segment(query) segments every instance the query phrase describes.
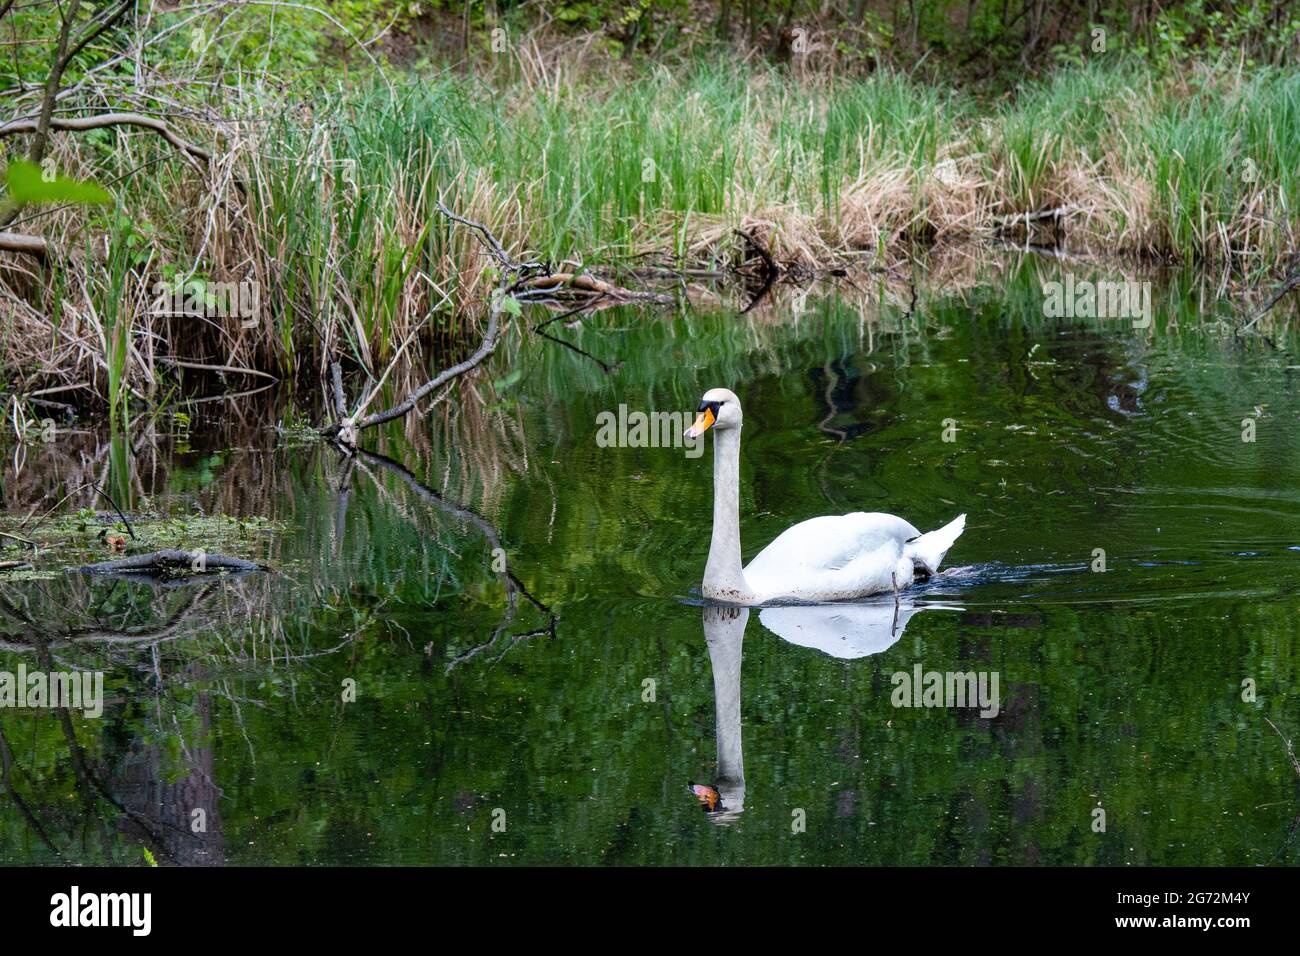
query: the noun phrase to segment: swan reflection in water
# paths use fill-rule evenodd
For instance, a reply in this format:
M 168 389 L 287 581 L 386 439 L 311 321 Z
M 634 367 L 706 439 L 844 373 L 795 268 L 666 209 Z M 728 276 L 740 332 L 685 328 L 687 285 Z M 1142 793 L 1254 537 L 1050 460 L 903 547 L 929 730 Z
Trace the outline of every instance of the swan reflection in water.
M 707 605 L 703 609 L 703 628 L 712 670 L 715 696 L 717 772 L 712 786 L 690 782 L 689 790 L 716 823 L 732 822 L 743 812 L 745 793 L 741 722 L 741 674 L 742 646 L 751 608 L 745 607 Z M 757 617 L 766 628 L 792 644 L 815 649 L 835 658 L 851 660 L 881 653 L 898 641 L 911 617 L 924 610 L 961 610 L 955 605 L 919 602 L 914 596 L 902 595 L 897 602 L 891 597 L 884 600 L 855 604 L 768 607 L 760 609 Z

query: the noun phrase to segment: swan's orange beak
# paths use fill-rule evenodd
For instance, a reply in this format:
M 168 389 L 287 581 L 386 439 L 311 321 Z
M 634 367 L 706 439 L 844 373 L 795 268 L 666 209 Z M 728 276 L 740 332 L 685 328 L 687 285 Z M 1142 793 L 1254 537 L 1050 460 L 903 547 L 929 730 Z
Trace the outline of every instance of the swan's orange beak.
M 693 424 L 684 434 L 687 439 L 694 439 L 703 435 L 716 421 L 712 408 L 705 407 L 699 411 Z
M 719 808 L 720 792 L 712 786 L 697 784 L 691 781 L 688 786 L 693 795 L 698 799 L 705 813 L 716 812 Z

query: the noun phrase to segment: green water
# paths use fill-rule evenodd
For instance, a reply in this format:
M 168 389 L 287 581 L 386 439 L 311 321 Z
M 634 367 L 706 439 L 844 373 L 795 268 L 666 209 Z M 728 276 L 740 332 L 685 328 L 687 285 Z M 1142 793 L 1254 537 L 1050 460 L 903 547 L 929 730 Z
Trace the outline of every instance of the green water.
M 21 515 L 88 480 L 104 480 L 131 508 L 269 517 L 279 529 L 247 543 L 277 572 L 172 587 L 70 576 L 0 583 L 0 668 L 86 668 L 106 674 L 104 715 L 0 709 L 5 782 L 0 802 L 0 862 L 143 863 L 143 846 L 162 864 L 1295 864 L 1300 793 L 1279 734 L 1300 735 L 1297 615 L 1300 610 L 1300 364 L 1286 340 L 1234 339 L 1220 323 L 1225 306 L 1185 279 L 1156 285 L 1151 329 L 1116 320 L 1043 318 L 1040 283 L 1057 265 L 1015 261 L 961 294 L 922 284 L 916 303 L 893 289 L 884 305 L 837 292 L 796 316 L 688 308 L 677 314 L 615 309 L 555 333 L 616 369 L 559 346 L 512 343 L 495 366 L 496 398 L 438 408 L 428 425 L 366 439 L 392 461 L 363 458 L 350 468 L 337 452 L 214 410 L 199 412 L 184 440 L 162 423 L 115 440 L 91 434 L 5 450 L 3 508 Z M 895 615 L 892 598 L 848 610 L 722 613 L 697 600 L 711 530 L 711 450 L 600 447 L 595 436 L 602 410 L 692 411 L 705 388 L 728 385 L 743 399 L 742 534 L 746 560 L 795 520 L 856 510 L 896 512 L 926 531 L 965 511 L 969 524 L 947 559 L 956 571 L 910 593 Z M 893 707 L 893 673 L 923 671 L 997 673 L 1000 710 Z M 719 784 L 726 811 L 704 814 L 687 781 Z

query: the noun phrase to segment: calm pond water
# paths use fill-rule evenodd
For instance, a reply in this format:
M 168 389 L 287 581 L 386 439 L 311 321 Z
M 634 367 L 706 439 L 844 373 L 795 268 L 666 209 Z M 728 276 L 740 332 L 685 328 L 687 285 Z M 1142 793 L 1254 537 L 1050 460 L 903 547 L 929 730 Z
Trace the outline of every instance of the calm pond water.
M 85 668 L 106 674 L 103 716 L 1 709 L 0 862 L 143 863 L 144 846 L 163 864 L 1296 864 L 1300 795 L 1278 729 L 1299 736 L 1300 363 L 1287 342 L 1231 337 L 1212 291 L 1178 278 L 1156 283 L 1150 329 L 1117 320 L 1044 318 L 1040 283 L 1063 268 L 1045 259 L 1010 259 L 958 292 L 952 282 L 849 292 L 754 309 L 607 310 L 580 327 L 547 330 L 592 355 L 533 341 L 495 366 L 496 394 L 366 442 L 387 456 L 356 461 L 246 414 L 196 405 L 188 436 L 167 419 L 117 437 L 66 434 L 50 445 L 8 446 L 2 471 L 4 512 L 22 517 L 89 480 L 103 480 L 131 512 L 266 518 L 233 527 L 236 545 L 276 571 L 169 586 L 56 574 L 32 581 L 0 577 L 0 670 Z M 929 530 L 966 511 L 969 524 L 947 559 L 957 569 L 906 596 L 847 608 L 719 613 L 697 599 L 711 528 L 711 446 L 697 459 L 680 449 L 600 447 L 595 435 L 602 410 L 688 411 L 711 385 L 731 386 L 745 402 L 741 529 L 746 560 L 790 523 L 821 514 L 881 509 Z M 893 674 L 925 671 L 997 674 L 999 710 L 895 707 Z M 719 785 L 724 811 L 704 814 L 687 781 Z M 63 511 L 103 506 L 81 493 Z

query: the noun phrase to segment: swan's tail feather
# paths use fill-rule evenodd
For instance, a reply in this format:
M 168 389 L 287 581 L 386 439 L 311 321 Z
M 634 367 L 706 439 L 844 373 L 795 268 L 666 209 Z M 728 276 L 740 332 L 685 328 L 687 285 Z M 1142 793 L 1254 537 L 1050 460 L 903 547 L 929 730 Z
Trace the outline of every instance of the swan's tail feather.
M 906 544 L 904 548 L 904 556 L 912 559 L 914 563 L 923 567 L 931 574 L 937 573 L 939 566 L 949 549 L 964 530 L 966 515 L 962 514 L 941 528 L 919 536 Z

